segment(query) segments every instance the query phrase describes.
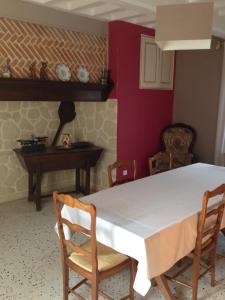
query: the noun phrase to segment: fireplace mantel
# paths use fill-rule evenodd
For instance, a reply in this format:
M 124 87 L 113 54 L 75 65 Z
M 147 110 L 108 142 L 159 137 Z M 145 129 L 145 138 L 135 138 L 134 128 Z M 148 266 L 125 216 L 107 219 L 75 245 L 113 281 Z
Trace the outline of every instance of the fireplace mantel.
M 68 82 L 45 80 L 22 79 L 12 78 L 7 79 L 5 78 L 0 78 L 0 101 L 82 101 L 89 102 L 98 101 L 106 101 L 113 87 L 113 83 L 107 84 L 105 85 L 92 83 Z

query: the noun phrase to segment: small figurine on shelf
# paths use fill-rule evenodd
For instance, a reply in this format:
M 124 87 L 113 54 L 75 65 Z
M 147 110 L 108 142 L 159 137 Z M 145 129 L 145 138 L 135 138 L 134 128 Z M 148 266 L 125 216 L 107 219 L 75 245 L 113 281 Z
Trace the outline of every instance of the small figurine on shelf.
M 32 79 L 37 79 L 38 77 L 36 73 L 36 62 L 34 62 L 30 65 L 29 69 L 30 73 L 29 77 Z
M 8 78 L 12 77 L 12 71 L 10 65 L 10 59 L 7 59 L 6 63 L 2 66 L 2 77 L 4 78 Z
M 40 70 L 40 79 L 43 80 L 48 80 L 47 69 L 47 62 L 42 62 L 41 65 L 42 63 Z
M 108 84 L 112 82 L 112 80 L 110 76 L 110 73 L 111 71 L 107 69 L 104 69 L 103 72 L 102 76 L 100 80 L 100 82 L 103 86 L 104 85 Z
M 71 134 L 67 133 L 64 133 L 63 136 L 63 140 L 62 141 L 64 149 L 65 148 L 70 148 L 70 142 Z

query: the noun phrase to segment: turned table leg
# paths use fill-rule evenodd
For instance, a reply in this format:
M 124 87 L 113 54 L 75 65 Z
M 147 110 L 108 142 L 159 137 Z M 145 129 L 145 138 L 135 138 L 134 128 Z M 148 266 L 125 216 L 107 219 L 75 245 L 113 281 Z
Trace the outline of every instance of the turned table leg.
M 81 192 L 80 179 L 80 169 L 78 166 L 76 169 L 76 185 L 75 190 L 78 194 L 79 193 Z
M 33 186 L 33 178 L 34 174 L 31 172 L 29 172 L 28 175 L 29 179 L 28 177 L 28 201 L 33 201 L 33 195 L 34 191 Z
M 91 166 L 87 165 L 86 170 L 85 186 L 85 195 L 91 194 L 90 193 L 90 167 Z
M 164 275 L 161 275 L 154 278 L 154 279 L 156 282 L 165 299 L 167 300 L 171 300 L 175 299 L 169 287 L 167 280 Z
M 35 198 L 36 206 L 36 210 L 39 211 L 42 209 L 41 198 L 41 171 L 40 167 L 37 168 L 36 177 L 36 185 Z
M 84 169 L 85 173 L 85 182 L 83 187 L 81 189 L 80 178 L 80 174 L 81 168 L 76 168 L 76 192 L 79 193 L 81 192 L 85 194 L 83 195 L 87 195 L 90 194 L 90 168 L 89 164 L 87 164 Z

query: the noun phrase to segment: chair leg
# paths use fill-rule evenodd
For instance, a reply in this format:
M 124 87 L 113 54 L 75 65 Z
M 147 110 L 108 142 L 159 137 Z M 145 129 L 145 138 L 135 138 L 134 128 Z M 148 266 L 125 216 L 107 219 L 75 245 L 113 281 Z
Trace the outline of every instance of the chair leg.
M 69 270 L 68 266 L 64 265 L 63 268 L 63 298 L 64 300 L 68 300 L 68 295 L 69 295 L 68 291 L 69 281 Z
M 216 249 L 213 249 L 211 253 L 210 254 L 210 264 L 212 267 L 210 274 L 211 272 L 211 286 L 214 287 L 215 285 L 215 267 L 216 253 Z
M 98 284 L 97 280 L 93 280 L 92 283 L 92 300 L 98 300 Z
M 224 236 L 225 236 L 225 229 L 224 227 L 221 231 Z
M 154 280 L 156 279 L 151 279 L 151 285 L 152 287 L 156 287 L 157 285 L 156 281 Z
M 136 274 L 137 264 L 137 262 L 133 259 L 131 259 L 130 274 L 130 300 L 134 300 L 134 291 L 133 286 Z
M 200 257 L 198 256 L 197 255 L 194 259 L 193 263 L 192 278 L 192 300 L 197 300 L 198 288 L 199 273 L 200 269 Z

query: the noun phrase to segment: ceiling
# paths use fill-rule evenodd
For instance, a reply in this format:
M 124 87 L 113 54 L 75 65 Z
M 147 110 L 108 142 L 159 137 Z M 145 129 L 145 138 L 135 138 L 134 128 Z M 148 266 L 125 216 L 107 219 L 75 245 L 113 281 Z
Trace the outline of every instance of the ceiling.
M 187 3 L 194 2 L 205 2 L 207 1 L 195 0 L 21 0 L 23 1 L 49 8 L 69 13 L 70 14 L 82 16 L 102 21 L 122 20 L 128 22 L 152 28 L 155 24 L 155 20 L 156 6 L 158 5 Z M 214 0 L 214 10 L 213 34 L 219 37 L 225 38 L 225 0 Z

